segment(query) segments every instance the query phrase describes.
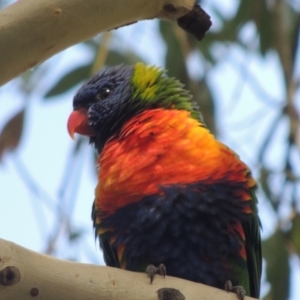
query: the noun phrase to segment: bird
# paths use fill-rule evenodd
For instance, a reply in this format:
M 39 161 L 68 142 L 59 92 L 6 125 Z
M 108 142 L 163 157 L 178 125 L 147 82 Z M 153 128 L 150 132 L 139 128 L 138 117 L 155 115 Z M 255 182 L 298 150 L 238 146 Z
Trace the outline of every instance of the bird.
M 166 71 L 158 67 L 139 62 L 134 65 L 121 65 L 104 68 L 83 85 L 74 96 L 73 109 L 67 123 L 68 132 L 73 139 L 75 133 L 89 137 L 90 142 L 97 151 L 98 178 L 92 210 L 92 217 L 95 234 L 99 239 L 106 265 L 127 270 L 147 273 L 152 281 L 156 274 L 172 276 L 235 292 L 239 299 L 244 299 L 245 294 L 259 299 L 262 256 L 261 252 L 260 221 L 258 214 L 256 191 L 256 183 L 248 167 L 237 154 L 215 138 L 206 126 L 200 112 L 191 95 L 177 79 L 168 76 Z

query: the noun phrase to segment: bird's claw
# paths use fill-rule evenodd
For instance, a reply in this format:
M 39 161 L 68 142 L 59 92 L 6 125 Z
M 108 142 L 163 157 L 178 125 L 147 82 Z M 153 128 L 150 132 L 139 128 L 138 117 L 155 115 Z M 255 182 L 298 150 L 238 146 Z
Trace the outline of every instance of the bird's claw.
M 157 274 L 161 275 L 165 277 L 166 275 L 166 268 L 164 264 L 161 264 L 157 267 L 151 264 L 152 265 L 148 265 L 145 271 L 148 275 L 150 278 L 150 283 L 152 283 L 155 276 Z
M 239 300 L 244 300 L 244 298 L 246 294 L 245 289 L 244 290 L 243 286 L 237 285 L 238 286 L 233 286 L 232 282 L 229 280 L 227 280 L 225 284 L 225 290 L 229 292 L 233 292 L 236 293 L 237 296 Z

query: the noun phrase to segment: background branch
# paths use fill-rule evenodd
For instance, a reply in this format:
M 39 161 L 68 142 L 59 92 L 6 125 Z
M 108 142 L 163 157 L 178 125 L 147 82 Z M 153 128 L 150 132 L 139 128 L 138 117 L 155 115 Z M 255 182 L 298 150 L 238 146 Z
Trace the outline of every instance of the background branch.
M 115 268 L 105 267 L 60 260 L 52 257 L 34 252 L 10 242 L 0 239 L 0 293 L 1 299 L 25 300 L 30 299 L 34 296 L 40 295 L 44 299 L 53 299 L 60 300 L 71 299 L 75 300 L 80 299 L 129 299 L 133 300 L 138 299 L 164 299 L 164 293 L 173 293 L 182 294 L 184 298 L 174 298 L 172 299 L 201 300 L 210 299 L 237 300 L 236 295 L 231 293 L 192 282 L 168 276 L 165 279 L 160 276 L 156 276 L 152 285 L 145 274 L 126 271 Z M 245 299 L 254 299 L 246 297 Z
M 49 0 L 45 1 L 27 0 L 25 1 L 18 1 L 12 5 L 0 11 L 0 63 L 1 69 L 6 71 L 0 73 L 0 85 L 4 84 L 16 76 L 42 62 L 53 55 L 70 46 L 92 37 L 101 32 L 116 28 L 142 20 L 157 18 L 163 18 L 175 20 L 184 15 L 192 9 L 195 3 L 195 0 L 116 0 L 90 0 L 86 1 L 76 0 Z

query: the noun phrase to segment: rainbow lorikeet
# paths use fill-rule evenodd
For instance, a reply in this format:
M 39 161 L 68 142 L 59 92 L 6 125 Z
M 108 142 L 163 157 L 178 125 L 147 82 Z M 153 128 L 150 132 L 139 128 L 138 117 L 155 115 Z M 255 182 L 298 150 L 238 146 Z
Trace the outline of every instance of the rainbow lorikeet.
M 155 272 L 167 273 L 174 276 L 220 288 L 235 291 L 240 299 L 244 297 L 243 293 L 259 298 L 261 270 L 261 247 L 257 199 L 254 192 L 256 184 L 248 168 L 233 151 L 215 139 L 202 122 L 200 114 L 192 102 L 190 95 L 176 79 L 167 77 L 165 72 L 155 67 L 138 63 L 133 66 L 119 66 L 108 68 L 96 75 L 77 91 L 73 103 L 74 109 L 68 120 L 68 131 L 73 138 L 75 132 L 90 137 L 90 142 L 95 145 L 99 155 L 98 184 L 96 188 L 92 214 L 96 237 L 99 237 L 106 265 L 133 271 L 147 271 L 152 280 Z

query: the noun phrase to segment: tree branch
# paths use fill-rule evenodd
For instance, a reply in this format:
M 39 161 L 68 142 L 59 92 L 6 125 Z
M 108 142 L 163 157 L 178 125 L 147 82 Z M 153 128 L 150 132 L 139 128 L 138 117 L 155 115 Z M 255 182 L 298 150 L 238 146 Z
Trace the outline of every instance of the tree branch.
M 160 276 L 156 276 L 152 285 L 145 274 L 126 271 L 115 268 L 105 267 L 60 260 L 46 255 L 37 253 L 7 241 L 0 239 L 0 298 L 7 300 L 22 300 L 31 299 L 39 294 L 44 300 L 91 299 L 146 299 L 166 299 L 168 293 L 169 299 L 203 300 L 207 299 L 214 300 L 218 299 L 229 300 L 237 300 L 237 296 L 231 293 L 200 284 L 168 276 L 165 279 Z M 249 300 L 254 298 L 245 297 Z M 175 296 L 170 298 L 170 294 Z
M 45 1 L 27 0 L 17 2 L 0 11 L 0 64 L 1 68 L 0 77 L 0 86 L 30 68 L 35 66 L 53 55 L 70 46 L 92 37 L 101 32 L 127 25 L 141 20 L 157 18 L 163 18 L 171 20 L 176 20 L 189 12 L 194 6 L 196 0 L 88 0 L 84 1 L 80 0 L 49 0 Z

